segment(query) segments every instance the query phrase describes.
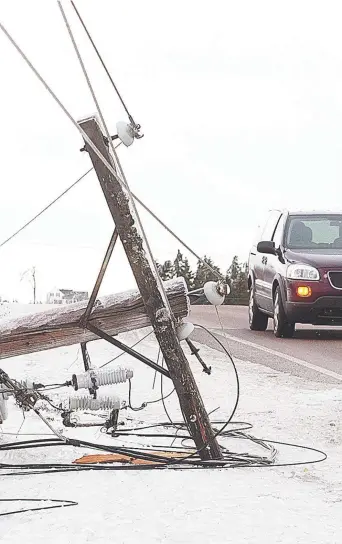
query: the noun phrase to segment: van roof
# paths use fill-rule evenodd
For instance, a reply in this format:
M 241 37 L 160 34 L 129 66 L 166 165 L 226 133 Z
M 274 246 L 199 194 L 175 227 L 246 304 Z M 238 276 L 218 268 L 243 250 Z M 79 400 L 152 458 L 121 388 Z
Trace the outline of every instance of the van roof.
M 307 216 L 314 215 L 342 215 L 342 211 L 340 210 L 309 210 L 311 211 L 305 210 L 300 210 L 296 211 L 292 210 L 291 211 L 289 210 L 288 212 L 290 216 L 295 215 Z

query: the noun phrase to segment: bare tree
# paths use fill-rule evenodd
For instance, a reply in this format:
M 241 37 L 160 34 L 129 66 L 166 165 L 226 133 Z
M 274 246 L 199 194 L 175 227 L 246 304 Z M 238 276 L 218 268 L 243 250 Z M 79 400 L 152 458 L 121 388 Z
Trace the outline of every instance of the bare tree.
M 33 290 L 33 303 L 36 304 L 36 268 L 34 265 L 33 267 L 26 270 L 21 276 L 21 281 L 26 278 L 27 278 L 31 285 Z

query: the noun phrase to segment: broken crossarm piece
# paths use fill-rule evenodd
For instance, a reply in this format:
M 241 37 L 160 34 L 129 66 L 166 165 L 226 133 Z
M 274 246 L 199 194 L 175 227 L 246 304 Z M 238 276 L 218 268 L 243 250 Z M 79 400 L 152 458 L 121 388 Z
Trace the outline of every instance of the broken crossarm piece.
M 74 344 L 96 340 L 98 336 L 80 325 L 80 320 L 84 313 L 87 305 L 86 301 L 79 303 L 54 307 L 46 311 L 0 321 L 0 359 L 21 355 Z M 99 298 L 90 316 L 89 322 L 112 336 L 135 329 L 139 329 L 151 325 L 144 306 L 142 298 L 139 292 L 135 290 Z M 190 307 L 188 301 L 186 284 L 183 278 L 175 278 L 164 283 L 170 304 L 176 318 L 182 318 L 188 316 Z

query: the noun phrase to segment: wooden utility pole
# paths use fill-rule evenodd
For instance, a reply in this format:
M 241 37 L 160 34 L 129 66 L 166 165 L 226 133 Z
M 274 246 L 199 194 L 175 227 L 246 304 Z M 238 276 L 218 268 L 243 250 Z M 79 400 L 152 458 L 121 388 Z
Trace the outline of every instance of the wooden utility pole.
M 170 314 L 163 301 L 162 295 L 145 253 L 142 235 L 127 194 L 119 182 L 89 145 L 85 141 L 85 149 L 89 154 L 114 221 L 119 236 L 125 251 L 144 303 L 146 312 L 152 325 L 178 396 L 181 408 L 186 424 L 199 452 L 202 460 L 217 460 L 223 458 L 220 448 L 217 442 L 196 383 L 193 376 L 188 362 L 180 345 L 176 332 L 176 324 L 174 316 Z M 80 126 L 105 159 L 115 168 L 102 132 L 95 117 L 79 121 Z
M 8 358 L 79 343 L 98 340 L 98 336 L 84 326 L 83 319 L 87 306 L 87 301 L 64 305 L 53 305 L 49 310 L 1 320 L 0 327 L 0 359 Z M 100 329 L 109 335 L 115 335 L 136 329 L 147 327 L 151 324 L 139 290 L 111 295 L 97 299 L 87 323 Z M 189 311 L 186 290 L 186 285 L 182 278 L 176 278 L 164 283 L 171 307 L 175 317 L 180 319 L 188 316 Z
M 34 266 L 32 269 L 32 277 L 33 295 L 33 303 L 36 304 L 36 269 Z

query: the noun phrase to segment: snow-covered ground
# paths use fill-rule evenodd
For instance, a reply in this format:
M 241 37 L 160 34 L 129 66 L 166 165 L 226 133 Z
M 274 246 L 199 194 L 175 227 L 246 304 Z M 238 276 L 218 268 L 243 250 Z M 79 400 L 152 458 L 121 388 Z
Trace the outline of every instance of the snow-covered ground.
M 341 531 L 342 472 L 341 463 L 342 426 L 341 422 L 342 388 L 309 382 L 243 361 L 236 361 L 240 379 L 241 395 L 234 421 L 246 421 L 253 424 L 252 434 L 261 438 L 310 446 L 323 450 L 329 455 L 324 463 L 299 466 L 206 470 L 119 472 L 94 472 L 2 477 L 0 498 L 42 498 L 74 500 L 80 503 L 76 507 L 29 513 L 0 518 L 1 543 L 8 544 L 23 542 L 48 543 L 107 543 L 111 541 L 121 544 L 154 543 L 233 543 L 330 544 L 339 543 Z M 82 371 L 81 355 L 78 345 L 2 361 L 0 367 L 17 379 L 27 378 L 44 383 L 59 383 Z M 211 418 L 221 420 L 228 416 L 235 402 L 236 382 L 230 363 L 222 353 L 202 347 L 201 355 L 213 368 L 212 377 L 203 374 L 197 362 L 191 358 L 191 363 L 208 411 L 216 409 Z M 160 398 L 160 377 L 152 390 L 154 371 L 124 355 L 112 366 L 127 366 L 134 369 L 132 400 L 135 407 L 146 401 Z M 1 428 L 0 442 L 29 439 L 25 434 L 49 432 L 34 413 L 27 413 L 24 423 L 22 413 L 9 399 L 9 416 Z M 126 439 L 112 439 L 93 429 L 63 429 L 59 415 L 51 409 L 43 411 L 52 424 L 67 435 L 110 444 L 131 446 L 163 444 L 170 446 L 172 439 L 144 439 L 131 436 Z M 49 461 L 71 462 L 86 451 L 68 447 L 0 453 L 2 463 Z M 133 418 L 125 424 L 167 422 L 162 404 L 156 402 L 140 412 L 122 411 L 120 419 Z M 119 353 L 113 347 L 100 341 L 88 345 L 93 365 L 100 365 Z M 279 463 L 316 459 L 319 454 L 277 445 Z M 139 350 L 156 361 L 159 348 L 151 335 L 139 344 Z M 249 441 L 223 440 L 227 448 L 260 453 Z M 165 403 L 173 420 L 181 420 L 176 396 L 172 395 Z M 127 401 L 127 384 L 104 388 L 103 395 L 114 391 Z M 146 331 L 137 331 L 122 336 L 129 345 L 146 335 Z M 32 503 L 0 503 L 1 512 L 26 507 Z M 54 402 L 65 401 L 72 389 L 50 395 Z M 164 379 L 164 393 L 169 393 L 171 384 Z M 17 433 L 20 428 L 18 437 L 5 433 Z

